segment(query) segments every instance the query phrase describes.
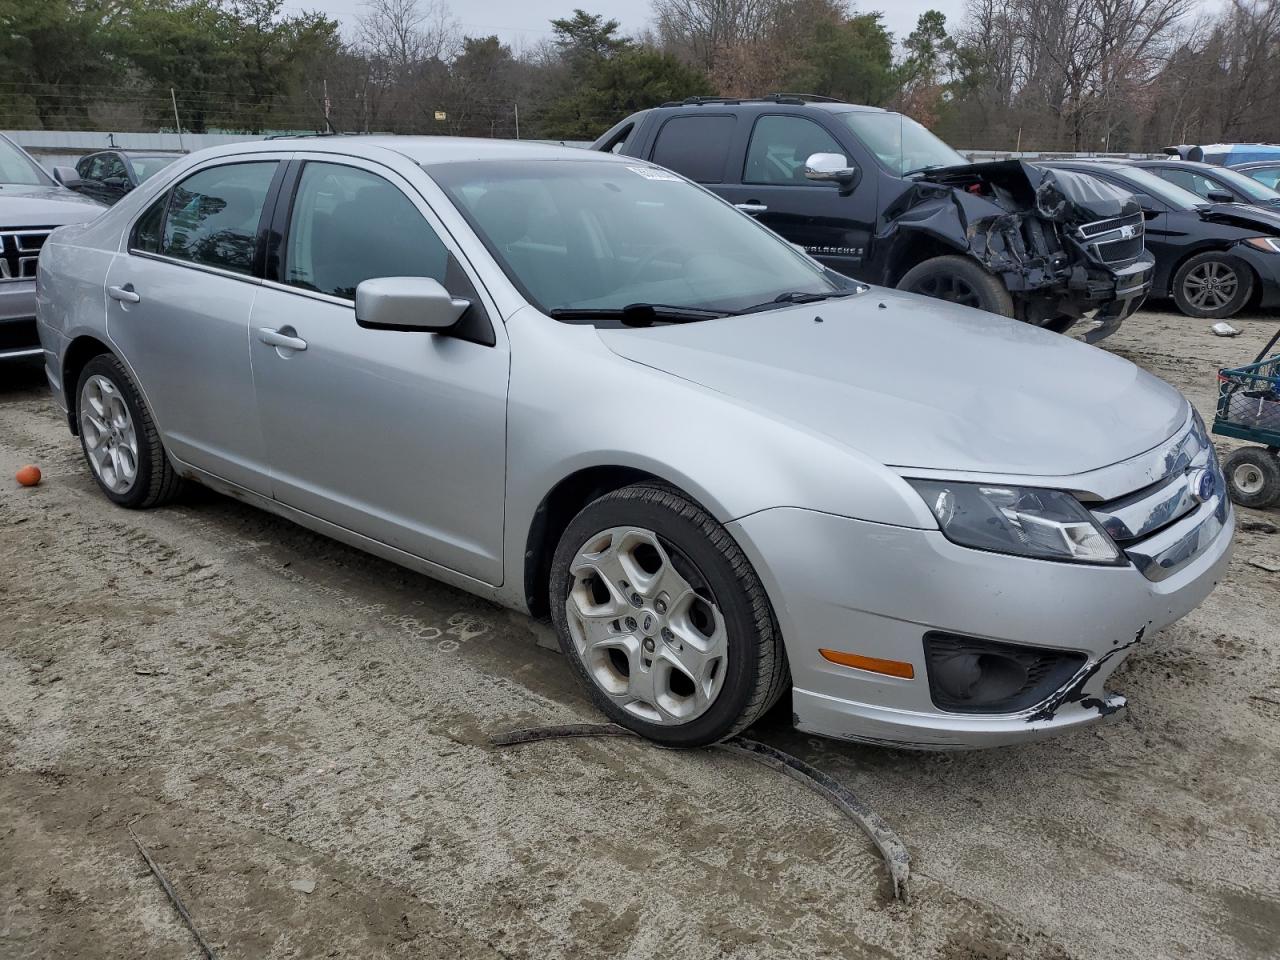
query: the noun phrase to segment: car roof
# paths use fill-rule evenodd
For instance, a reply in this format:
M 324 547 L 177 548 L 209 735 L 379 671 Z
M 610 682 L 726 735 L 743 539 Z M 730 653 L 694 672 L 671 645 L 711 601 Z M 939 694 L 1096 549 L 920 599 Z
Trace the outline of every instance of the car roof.
M 1196 170 L 1220 170 L 1224 169 L 1221 165 L 1182 159 L 1175 157 L 1131 161 L 1133 165 L 1141 167 L 1156 166 L 1168 166 Z
M 1276 159 L 1252 161 L 1231 166 L 1229 169 L 1239 170 L 1258 169 L 1280 166 L 1280 155 L 1275 158 Z
M 828 113 L 840 114 L 853 112 L 888 113 L 884 108 L 828 99 L 806 99 L 804 95 L 791 96 L 781 95 L 776 97 L 756 98 L 692 98 L 682 101 L 670 101 L 652 109 L 652 112 L 702 107 L 716 109 L 743 107 L 760 112 L 785 112 L 792 113 L 798 110 L 810 109 Z
M 422 166 L 435 164 L 484 160 L 570 160 L 638 163 L 637 159 L 592 151 L 582 148 L 526 141 L 440 136 L 356 135 L 287 137 L 244 142 L 211 149 L 207 156 L 295 150 L 343 155 L 376 155 L 381 151 L 395 152 Z

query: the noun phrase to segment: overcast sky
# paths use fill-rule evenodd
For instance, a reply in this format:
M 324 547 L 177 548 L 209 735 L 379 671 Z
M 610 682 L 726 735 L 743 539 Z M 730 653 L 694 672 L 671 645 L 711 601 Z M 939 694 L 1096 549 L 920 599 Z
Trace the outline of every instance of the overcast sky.
M 495 34 L 516 49 L 533 46 L 550 35 L 549 20 L 569 15 L 575 7 L 619 20 L 625 33 L 637 32 L 650 21 L 651 0 L 487 0 L 483 2 L 452 0 L 449 5 L 465 33 L 473 35 Z M 882 4 L 864 2 L 853 4 L 858 11 L 883 9 L 885 23 L 899 41 L 912 30 L 919 14 L 929 9 L 940 9 L 946 16 L 950 26 L 959 19 L 965 0 L 894 0 Z M 363 9 L 364 0 L 286 0 L 285 6 L 289 11 L 314 10 L 328 14 L 341 22 L 348 33 Z

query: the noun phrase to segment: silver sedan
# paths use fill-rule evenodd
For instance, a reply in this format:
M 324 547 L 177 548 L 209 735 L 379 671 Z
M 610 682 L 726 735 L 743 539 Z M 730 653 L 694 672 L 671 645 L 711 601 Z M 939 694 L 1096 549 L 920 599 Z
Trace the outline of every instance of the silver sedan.
M 1097 348 L 972 309 L 858 284 L 832 273 L 696 184 L 638 160 L 535 145 L 449 138 L 280 139 L 196 153 L 150 179 L 94 223 L 56 230 L 40 258 L 39 327 L 50 385 L 104 495 L 124 508 L 156 507 L 193 480 L 491 600 L 554 621 L 567 659 L 608 717 L 666 745 L 702 745 L 740 732 L 788 693 L 797 727 L 829 736 L 931 748 L 1001 745 L 1071 729 L 1117 713 L 1125 701 L 1102 686 L 1129 650 L 1202 602 L 1227 564 L 1234 519 L 1204 426 L 1175 389 Z

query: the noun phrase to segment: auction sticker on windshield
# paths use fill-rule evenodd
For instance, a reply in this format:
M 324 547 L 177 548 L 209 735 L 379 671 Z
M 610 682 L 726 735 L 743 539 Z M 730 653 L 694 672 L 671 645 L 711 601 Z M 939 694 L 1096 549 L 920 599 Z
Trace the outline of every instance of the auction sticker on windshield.
M 683 179 L 677 175 L 662 169 L 650 167 L 632 166 L 628 166 L 628 169 L 649 180 L 662 181 L 672 181 L 679 182 Z

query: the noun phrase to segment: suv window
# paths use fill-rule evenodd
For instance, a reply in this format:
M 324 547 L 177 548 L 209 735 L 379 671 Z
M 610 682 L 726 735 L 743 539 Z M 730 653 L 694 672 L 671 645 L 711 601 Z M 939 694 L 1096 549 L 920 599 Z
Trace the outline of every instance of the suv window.
M 743 183 L 786 185 L 812 185 L 804 176 L 805 161 L 814 153 L 832 153 L 845 155 L 845 151 L 830 134 L 814 121 L 800 117 L 780 115 L 766 115 L 759 118 L 754 127 L 746 156 L 743 175 Z
M 446 247 L 412 202 L 396 187 L 383 178 L 361 169 L 323 162 L 307 162 L 300 179 L 291 216 L 283 280 L 292 286 L 354 300 L 356 286 L 365 279 L 393 276 L 429 277 L 445 284 L 450 258 Z
M 96 179 L 96 172 L 102 155 L 91 155 L 81 159 L 76 166 L 77 172 L 82 179 Z
M 199 264 L 247 274 L 252 272 L 258 225 L 278 161 L 229 164 L 203 170 L 188 177 L 174 187 L 162 236 L 161 254 Z
M 698 183 L 721 183 L 737 117 L 730 115 L 675 116 L 666 121 L 660 130 L 650 158 L 653 162 L 679 173 Z
M 105 180 L 118 179 L 127 182 L 128 172 L 123 161 L 117 154 L 104 154 L 100 171 L 98 175 L 100 179 Z

